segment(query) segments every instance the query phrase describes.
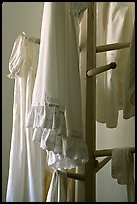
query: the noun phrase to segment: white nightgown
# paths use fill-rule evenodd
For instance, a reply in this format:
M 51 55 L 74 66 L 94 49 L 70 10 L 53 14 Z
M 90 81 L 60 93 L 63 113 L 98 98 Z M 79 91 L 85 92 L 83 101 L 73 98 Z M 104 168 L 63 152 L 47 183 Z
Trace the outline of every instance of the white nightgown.
M 6 198 L 6 202 L 42 202 L 42 185 L 45 168 L 46 154 L 38 147 L 40 146 L 32 141 L 33 130 L 26 128 L 26 118 L 31 104 L 33 88 L 35 80 L 36 68 L 36 58 L 35 54 L 36 48 L 34 43 L 30 41 L 25 33 L 21 33 L 17 38 L 14 43 L 9 62 L 9 70 L 10 72 L 9 77 L 15 80 L 14 91 L 13 119 L 12 132 L 9 168 L 9 174 L 8 178 Z
M 80 85 L 79 62 L 78 44 L 79 32 L 79 23 L 82 13 L 90 4 L 89 2 L 82 3 L 72 2 L 45 2 L 44 7 L 41 32 L 41 38 L 38 67 L 37 72 L 33 95 L 32 105 L 28 116 L 27 127 L 34 127 L 33 141 L 39 141 L 41 148 L 47 150 L 48 154 L 48 164 L 55 168 L 73 168 L 85 164 L 88 160 L 88 151 L 87 146 L 83 139 L 83 133 L 81 113 L 81 94 Z

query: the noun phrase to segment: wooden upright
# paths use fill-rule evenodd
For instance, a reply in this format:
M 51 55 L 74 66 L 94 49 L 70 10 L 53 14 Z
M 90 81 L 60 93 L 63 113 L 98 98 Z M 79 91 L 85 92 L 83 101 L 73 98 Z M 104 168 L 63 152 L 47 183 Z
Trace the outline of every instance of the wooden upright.
M 85 119 L 84 123 L 85 135 L 85 140 L 88 146 L 89 154 L 89 160 L 85 166 L 85 202 L 95 202 L 96 200 L 96 178 L 95 163 L 95 159 L 94 154 L 96 146 L 96 76 L 88 77 L 86 73 L 90 70 L 96 68 L 96 11 L 95 2 L 91 2 L 91 6 L 84 12 L 84 16 L 81 25 L 80 47 L 82 48 L 81 51 L 81 66 L 83 77 L 83 81 L 82 88 L 84 87 L 83 93 L 82 97 L 85 97 L 84 117 Z

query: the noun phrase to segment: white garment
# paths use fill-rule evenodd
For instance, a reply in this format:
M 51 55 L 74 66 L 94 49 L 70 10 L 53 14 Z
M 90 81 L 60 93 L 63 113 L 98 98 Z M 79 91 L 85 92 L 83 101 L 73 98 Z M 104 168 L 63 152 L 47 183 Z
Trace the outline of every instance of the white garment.
M 57 170 L 56 169 L 53 173 L 49 189 L 47 197 L 46 202 L 67 202 L 67 173 L 62 171 Z
M 125 185 L 127 185 L 127 191 L 128 201 L 131 202 L 135 201 L 135 197 L 134 180 L 134 159 L 133 154 L 130 147 L 126 147 L 124 148 L 116 148 L 112 150 L 112 169 L 111 167 L 112 178 L 117 179 L 118 184 Z
M 129 55 L 127 67 L 125 78 L 125 80 L 124 85 L 125 83 L 124 92 L 124 96 L 123 113 L 123 117 L 126 119 L 131 118 L 129 117 L 135 116 L 135 24 L 134 27 L 132 38 L 131 44 L 129 50 Z
M 32 142 L 32 136 L 33 132 L 32 128 L 29 129 L 25 128 L 26 122 L 26 117 L 31 104 L 32 98 L 32 93 L 35 79 L 36 69 L 35 59 L 36 59 L 35 53 L 36 45 L 30 41 L 26 35 L 22 32 L 17 38 L 14 43 L 12 51 L 9 62 L 9 67 L 10 73 L 8 76 L 13 79 L 15 79 L 14 94 L 13 117 L 12 134 L 10 154 L 9 173 L 6 198 L 6 202 L 35 202 L 42 201 L 42 183 L 45 164 L 45 159 L 46 155 L 41 150 L 38 145 Z
M 81 17 L 80 9 L 83 11 L 82 6 L 78 6 L 77 2 L 45 2 L 44 7 L 41 32 L 41 41 L 40 45 L 38 69 L 34 88 L 32 104 L 29 115 L 28 116 L 27 127 L 32 127 L 35 129 L 33 137 L 33 141 L 40 141 L 40 148 L 48 150 L 48 164 L 56 168 L 73 168 L 87 162 L 88 158 L 88 153 L 87 146 L 82 138 L 83 136 L 83 132 L 81 114 L 81 94 L 80 85 L 79 64 L 78 45 L 79 23 L 78 15 Z M 89 2 L 79 3 L 79 4 L 86 8 L 85 3 L 89 7 Z M 76 11 L 76 6 L 78 9 L 78 14 Z
M 125 80 L 129 51 L 128 53 L 129 48 L 122 49 L 115 50 L 97 54 L 97 66 L 101 66 L 107 64 L 111 62 L 116 62 L 117 66 L 115 70 L 109 70 L 98 75 L 97 76 L 97 85 L 96 89 L 97 105 L 97 113 L 96 117 L 98 122 L 105 123 L 107 128 L 113 128 L 117 127 L 119 110 L 123 109 L 124 100 L 127 98 L 124 98 Z M 97 45 L 106 44 L 116 43 L 121 42 L 131 42 L 134 23 L 134 18 L 135 8 L 134 2 L 97 2 Z M 133 112 L 132 116 L 135 114 Z

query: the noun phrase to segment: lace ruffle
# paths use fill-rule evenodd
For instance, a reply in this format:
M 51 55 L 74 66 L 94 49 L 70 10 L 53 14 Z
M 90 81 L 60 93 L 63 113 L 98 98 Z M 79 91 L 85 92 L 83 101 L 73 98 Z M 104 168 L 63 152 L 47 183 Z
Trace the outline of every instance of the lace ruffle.
M 55 129 L 58 130 L 63 131 L 61 130 L 66 130 L 65 121 L 64 111 L 63 113 L 62 109 L 61 111 L 57 105 L 53 105 L 45 102 L 43 105 L 33 106 L 31 107 L 28 115 L 27 126 L 27 127 L 40 128 L 45 128 L 55 130 Z
M 84 139 L 73 137 L 72 136 L 64 140 L 63 141 L 63 154 L 56 154 L 52 151 L 49 151 L 48 154 L 48 165 L 52 166 L 53 168 L 60 169 L 69 169 L 74 168 L 78 166 L 80 166 L 88 161 L 88 150 L 87 146 L 83 140 Z
M 34 128 L 33 137 L 33 141 L 41 142 L 40 143 L 40 147 L 48 152 L 48 164 L 53 167 L 57 169 L 59 168 L 70 169 L 85 163 L 88 161 L 88 154 L 87 147 L 84 141 L 80 137 L 79 138 L 75 132 L 70 135 L 67 135 L 66 126 L 66 122 L 64 112 L 60 110 L 58 106 L 50 105 L 45 103 L 45 105 L 41 106 L 32 106 L 29 113 L 27 123 L 27 128 L 32 127 Z

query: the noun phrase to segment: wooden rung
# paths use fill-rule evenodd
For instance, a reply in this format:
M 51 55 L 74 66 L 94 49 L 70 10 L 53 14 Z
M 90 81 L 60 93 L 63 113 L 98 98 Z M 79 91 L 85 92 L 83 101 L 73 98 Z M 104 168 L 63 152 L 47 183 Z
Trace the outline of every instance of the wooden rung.
M 129 42 L 125 43 L 121 43 L 123 42 L 119 43 L 116 43 L 104 45 L 98 46 L 96 48 L 96 53 L 104 52 L 114 50 L 126 48 L 130 46 L 130 43 Z
M 67 176 L 70 178 L 77 180 L 84 181 L 85 180 L 85 176 L 81 174 L 77 173 L 73 173 L 67 172 Z
M 96 169 L 95 168 L 96 173 L 104 166 L 110 161 L 112 157 L 111 156 L 107 156 L 107 157 L 98 163 Z
M 101 73 L 110 69 L 115 69 L 117 65 L 116 64 L 115 62 L 111 62 L 110 64 L 102 66 L 92 69 L 88 71 L 87 72 L 87 76 L 93 76 Z
M 97 46 L 96 49 L 96 53 L 108 51 L 120 49 L 124 48 L 128 48 L 130 45 L 129 41 L 128 43 L 116 43 L 105 45 Z M 34 43 L 39 44 L 40 44 L 40 39 L 39 38 L 31 37 L 30 36 L 30 41 L 31 39 Z M 80 52 L 81 51 L 81 47 L 79 47 Z
M 110 156 L 112 155 L 112 150 L 114 149 L 105 149 L 103 150 L 96 150 L 94 154 L 95 157 Z M 135 153 L 135 147 L 132 147 L 131 150 L 132 153 Z

